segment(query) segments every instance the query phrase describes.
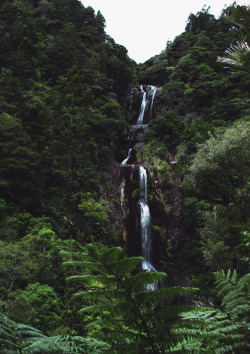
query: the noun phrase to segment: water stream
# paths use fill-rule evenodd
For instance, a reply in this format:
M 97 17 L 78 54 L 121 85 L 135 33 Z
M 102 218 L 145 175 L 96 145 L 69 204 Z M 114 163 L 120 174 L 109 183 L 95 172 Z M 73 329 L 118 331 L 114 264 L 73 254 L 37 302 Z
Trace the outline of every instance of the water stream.
M 138 118 L 137 121 L 137 125 L 138 125 L 142 124 L 144 116 L 146 106 L 147 102 L 147 94 L 145 90 L 144 92 L 143 85 L 140 85 L 140 89 L 142 93 L 143 91 L 143 96 L 142 100 L 140 113 Z
M 148 204 L 147 196 L 148 192 L 147 177 L 147 172 L 145 168 L 141 165 L 139 165 L 139 172 L 140 194 L 139 204 L 140 212 L 140 224 L 141 232 L 142 252 L 142 256 L 144 259 L 142 263 L 142 269 L 146 271 L 155 272 L 156 270 L 151 263 L 152 244 L 150 232 L 150 210 Z M 140 85 L 140 89 L 143 94 L 142 99 L 140 113 L 138 117 L 136 125 L 142 125 L 146 112 L 149 119 L 149 122 L 152 117 L 154 99 L 157 89 L 155 86 L 146 86 L 145 91 L 143 85 Z M 128 153 L 127 158 L 122 161 L 122 164 L 127 164 L 132 154 L 132 149 L 130 149 Z M 157 288 L 157 284 L 153 283 L 148 285 L 146 289 L 153 290 Z
M 148 205 L 147 196 L 147 172 L 145 168 L 140 165 L 139 168 L 140 197 L 139 203 L 140 211 L 141 240 L 142 244 L 142 256 L 144 259 L 142 263 L 142 269 L 146 271 L 155 272 L 156 270 L 151 263 L 152 244 L 150 232 L 150 210 Z M 151 86 L 147 94 L 143 89 L 142 84 L 140 88 L 143 93 L 142 103 L 141 106 L 141 110 L 137 121 L 137 125 L 142 124 L 146 108 L 149 107 L 149 121 L 152 117 L 154 97 L 158 88 Z M 153 283 L 148 285 L 146 289 L 153 290 L 157 288 L 157 284 Z
M 132 149 L 133 148 L 129 149 L 128 153 L 127 158 L 122 161 L 122 164 L 127 164 L 127 163 L 130 158 L 132 154 Z
M 140 112 L 138 119 L 136 124 L 139 125 L 143 124 L 143 120 L 145 115 L 145 112 L 149 111 L 149 121 L 152 117 L 153 111 L 153 104 L 155 95 L 157 91 L 157 89 L 155 86 L 149 85 L 151 86 L 146 86 L 146 90 L 144 90 L 144 86 L 142 85 L 140 85 L 140 89 L 143 94 Z

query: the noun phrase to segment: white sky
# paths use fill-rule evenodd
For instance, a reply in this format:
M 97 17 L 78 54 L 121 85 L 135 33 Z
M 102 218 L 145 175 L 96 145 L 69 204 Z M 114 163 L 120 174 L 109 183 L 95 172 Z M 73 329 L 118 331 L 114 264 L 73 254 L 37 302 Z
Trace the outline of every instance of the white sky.
M 112 37 L 117 44 L 121 44 L 127 48 L 129 56 L 138 63 L 141 63 L 153 56 L 161 53 L 165 49 L 167 40 L 172 40 L 184 31 L 190 12 L 195 14 L 202 9 L 204 5 L 211 6 L 210 13 L 217 17 L 220 15 L 224 6 L 232 4 L 234 0 L 149 0 L 81 0 L 85 7 L 90 6 L 96 11 L 100 10 L 106 21 L 106 33 Z M 237 3 L 241 5 L 248 4 L 250 0 L 238 0 Z

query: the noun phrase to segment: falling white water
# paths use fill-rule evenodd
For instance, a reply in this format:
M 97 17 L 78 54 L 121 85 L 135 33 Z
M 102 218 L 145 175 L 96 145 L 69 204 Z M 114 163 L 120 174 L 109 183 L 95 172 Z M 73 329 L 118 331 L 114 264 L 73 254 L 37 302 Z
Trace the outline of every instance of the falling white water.
M 140 199 L 147 203 L 147 174 L 146 170 L 143 166 L 139 166 L 139 174 L 140 192 Z
M 151 262 L 151 252 L 152 248 L 151 244 L 150 225 L 150 212 L 149 207 L 147 203 L 147 176 L 146 169 L 142 166 L 140 166 L 139 169 L 140 194 L 139 207 L 140 205 L 140 221 L 141 229 L 142 251 L 142 255 L 144 259 L 142 266 L 143 270 L 150 271 L 156 271 Z M 157 288 L 157 284 L 153 283 L 148 285 L 146 289 L 153 290 Z
M 153 266 L 152 264 L 144 260 L 142 263 L 142 269 L 148 272 L 157 272 L 157 271 Z M 157 282 L 156 282 L 149 284 L 145 287 L 149 290 L 154 290 L 158 288 L 158 286 Z
M 157 88 L 155 86 L 151 86 L 150 95 L 151 95 L 151 99 L 150 112 L 149 120 L 151 120 L 153 111 L 153 108 L 154 98 L 157 91 Z
M 142 124 L 144 116 L 144 114 L 146 106 L 147 100 L 146 101 L 147 95 L 146 91 L 144 91 L 143 86 L 144 85 L 140 85 L 140 89 L 142 93 L 143 91 L 143 96 L 142 100 L 140 113 L 137 121 L 137 125 L 138 125 Z
M 141 214 L 140 217 L 141 228 L 142 248 L 142 255 L 146 262 L 150 262 L 151 250 L 150 228 L 150 213 L 148 205 L 142 200 L 139 201 L 139 202 Z
M 157 89 L 156 87 L 151 85 L 146 87 L 149 87 L 148 93 L 147 91 L 144 91 L 143 85 L 140 85 L 140 89 L 142 93 L 143 91 L 143 96 L 142 100 L 140 113 L 138 118 L 137 121 L 137 125 L 139 125 L 143 124 L 144 114 L 145 116 L 145 111 L 149 109 L 147 108 L 150 104 L 149 111 L 149 121 L 152 117 L 153 109 L 153 105 L 154 99 Z
M 139 166 L 140 197 L 139 203 L 140 211 L 141 241 L 142 239 L 142 255 L 144 259 L 142 263 L 142 269 L 149 272 L 156 272 L 156 270 L 151 263 L 151 250 L 152 252 L 150 229 L 150 212 L 149 207 L 147 203 L 147 174 L 146 170 L 143 166 Z M 151 120 L 153 112 L 153 107 L 154 99 L 157 89 L 155 86 L 146 86 L 145 92 L 143 85 L 140 85 L 140 89 L 143 94 L 140 113 L 136 125 L 142 125 L 145 113 L 147 111 L 147 117 Z M 129 149 L 127 157 L 122 161 L 121 165 L 127 164 L 132 154 L 132 149 Z M 153 283 L 146 286 L 147 290 L 153 290 L 158 288 L 158 283 Z M 125 180 L 121 189 L 121 203 L 123 207 L 124 201 L 124 196 Z M 132 164 L 132 169 L 134 166 Z
M 129 149 L 128 153 L 127 158 L 122 161 L 122 164 L 127 164 L 127 163 L 130 158 L 132 154 L 132 149 L 133 148 Z

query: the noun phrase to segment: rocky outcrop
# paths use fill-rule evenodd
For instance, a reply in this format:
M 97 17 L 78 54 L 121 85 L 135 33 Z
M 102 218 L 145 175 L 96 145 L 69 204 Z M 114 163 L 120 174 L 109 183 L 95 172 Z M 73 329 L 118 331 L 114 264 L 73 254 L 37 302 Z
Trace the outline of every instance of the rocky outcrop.
M 141 125 L 134 125 L 130 126 L 129 139 L 129 146 L 130 148 L 134 146 L 137 143 L 142 143 L 143 141 L 143 137 L 144 133 L 148 130 L 148 126 L 147 124 L 143 124 Z

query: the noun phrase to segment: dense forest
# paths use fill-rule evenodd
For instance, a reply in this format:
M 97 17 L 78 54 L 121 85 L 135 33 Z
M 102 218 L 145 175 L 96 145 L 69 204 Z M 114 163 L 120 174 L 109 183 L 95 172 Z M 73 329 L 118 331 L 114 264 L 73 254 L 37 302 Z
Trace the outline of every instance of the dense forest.
M 190 13 L 184 32 L 167 44 L 164 51 L 140 65 L 129 58 L 126 48 L 116 43 L 105 31 L 105 18 L 79 0 L 1 0 L 0 11 L 0 353 L 248 353 L 250 344 L 249 322 L 250 314 L 250 234 L 249 230 L 250 110 L 250 7 L 233 4 L 222 11 L 217 20 L 206 7 L 196 14 Z M 144 167 L 148 178 L 147 202 L 150 209 L 150 228 L 153 271 L 142 269 L 141 235 L 138 206 L 140 200 L 139 165 Z M 150 94 L 153 86 L 155 90 L 150 112 L 140 132 L 136 126 L 143 98 Z M 126 156 L 132 160 L 123 164 Z

